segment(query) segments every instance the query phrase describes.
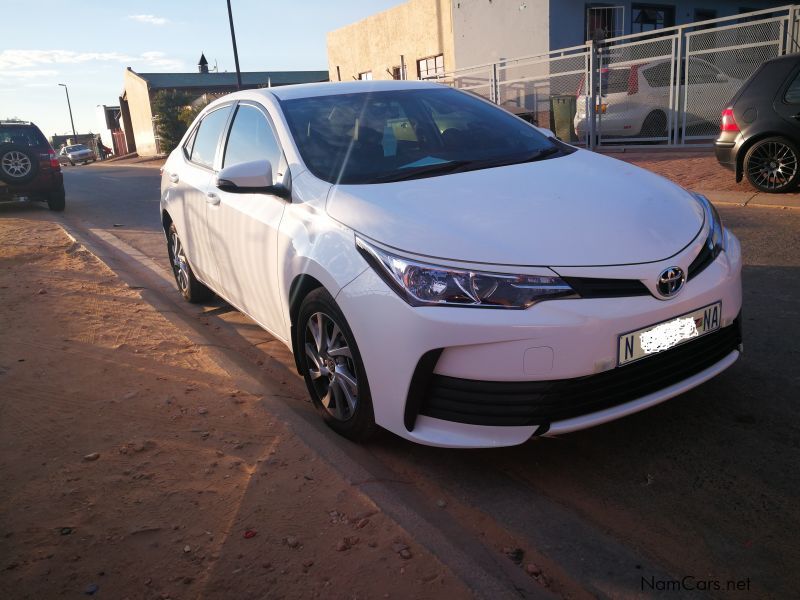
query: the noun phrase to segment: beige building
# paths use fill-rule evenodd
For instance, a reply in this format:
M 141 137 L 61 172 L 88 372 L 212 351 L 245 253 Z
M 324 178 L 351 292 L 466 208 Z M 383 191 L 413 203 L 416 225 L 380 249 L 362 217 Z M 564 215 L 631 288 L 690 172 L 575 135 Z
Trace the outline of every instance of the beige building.
M 434 78 L 459 68 L 548 51 L 550 46 L 549 27 L 549 2 L 545 0 L 495 0 L 409 0 L 400 5 L 329 33 L 327 37 L 329 72 L 332 80 L 371 79 L 419 79 Z
M 124 73 L 124 87 L 120 99 L 120 111 L 128 152 L 136 152 L 141 156 L 151 156 L 159 154 L 160 150 L 154 126 L 152 107 L 152 101 L 156 93 L 161 90 L 178 90 L 188 92 L 199 97 L 206 95 L 213 98 L 235 91 L 237 87 L 236 72 L 209 72 L 205 58 L 201 57 L 198 72 L 192 73 L 138 73 L 128 67 Z M 242 89 L 328 81 L 328 71 L 271 71 L 269 72 L 241 72 Z

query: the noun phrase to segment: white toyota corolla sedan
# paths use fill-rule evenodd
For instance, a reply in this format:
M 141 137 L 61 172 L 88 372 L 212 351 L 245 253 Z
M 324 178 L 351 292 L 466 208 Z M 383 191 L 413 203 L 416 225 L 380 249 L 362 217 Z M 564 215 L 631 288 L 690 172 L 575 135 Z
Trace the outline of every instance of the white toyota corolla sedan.
M 431 83 L 375 81 L 292 86 L 238 92 L 215 101 L 202 112 L 164 166 L 160 209 L 176 281 L 186 301 L 201 302 L 215 292 L 291 348 L 315 406 L 334 430 L 353 440 L 364 440 L 379 426 L 415 442 L 446 447 L 481 447 L 520 444 L 533 436 L 561 434 L 593 426 L 645 409 L 703 383 L 736 362 L 741 350 L 741 255 L 739 242 L 723 225 L 710 201 L 640 168 L 569 146 L 479 97 Z

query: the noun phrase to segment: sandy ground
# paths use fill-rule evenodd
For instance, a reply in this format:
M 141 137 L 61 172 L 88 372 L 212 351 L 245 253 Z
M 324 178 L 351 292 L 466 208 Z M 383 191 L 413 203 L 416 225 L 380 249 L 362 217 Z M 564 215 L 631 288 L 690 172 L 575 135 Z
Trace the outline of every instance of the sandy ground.
M 0 598 L 102 597 L 114 598 L 465 598 L 471 594 L 437 559 L 409 539 L 408 535 L 260 406 L 258 397 L 239 392 L 202 347 L 197 347 L 56 224 L 36 217 L 0 219 L 0 470 Z

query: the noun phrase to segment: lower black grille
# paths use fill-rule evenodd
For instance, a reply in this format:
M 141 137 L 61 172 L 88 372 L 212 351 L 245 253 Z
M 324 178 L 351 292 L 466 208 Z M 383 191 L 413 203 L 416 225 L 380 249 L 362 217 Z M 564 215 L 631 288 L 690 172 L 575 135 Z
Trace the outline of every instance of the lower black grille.
M 434 374 L 430 378 L 420 406 L 420 414 L 444 420 L 468 424 L 502 426 L 543 425 L 587 414 L 629 402 L 679 382 L 717 363 L 741 344 L 741 321 L 738 317 L 732 325 L 643 360 L 598 374 L 579 378 L 549 381 L 525 382 L 496 382 L 459 379 Z
M 573 277 L 561 277 L 565 282 L 583 298 L 600 298 L 629 297 L 649 295 L 650 293 L 646 286 L 639 280 L 616 279 Z

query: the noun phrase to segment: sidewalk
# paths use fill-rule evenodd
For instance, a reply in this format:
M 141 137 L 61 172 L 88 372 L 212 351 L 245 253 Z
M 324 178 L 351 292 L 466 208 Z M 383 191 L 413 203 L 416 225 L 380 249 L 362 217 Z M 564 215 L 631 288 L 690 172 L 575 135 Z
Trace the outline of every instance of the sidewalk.
M 636 151 L 625 152 L 604 152 L 603 154 L 650 170 L 671 180 L 688 189 L 705 195 L 716 204 L 732 204 L 742 206 L 771 207 L 800 209 L 800 193 L 767 194 L 756 190 L 745 179 L 740 183 L 736 183 L 734 174 L 719 165 L 711 150 L 691 151 Z
M 264 410 L 257 397 L 237 390 L 206 349 L 194 344 L 93 255 L 71 239 L 49 214 L 32 213 L 0 219 L 0 340 L 0 533 L 3 539 L 0 596 L 37 598 L 92 595 L 107 598 L 261 598 L 268 597 L 465 598 L 471 594 L 446 568 L 282 424 Z

